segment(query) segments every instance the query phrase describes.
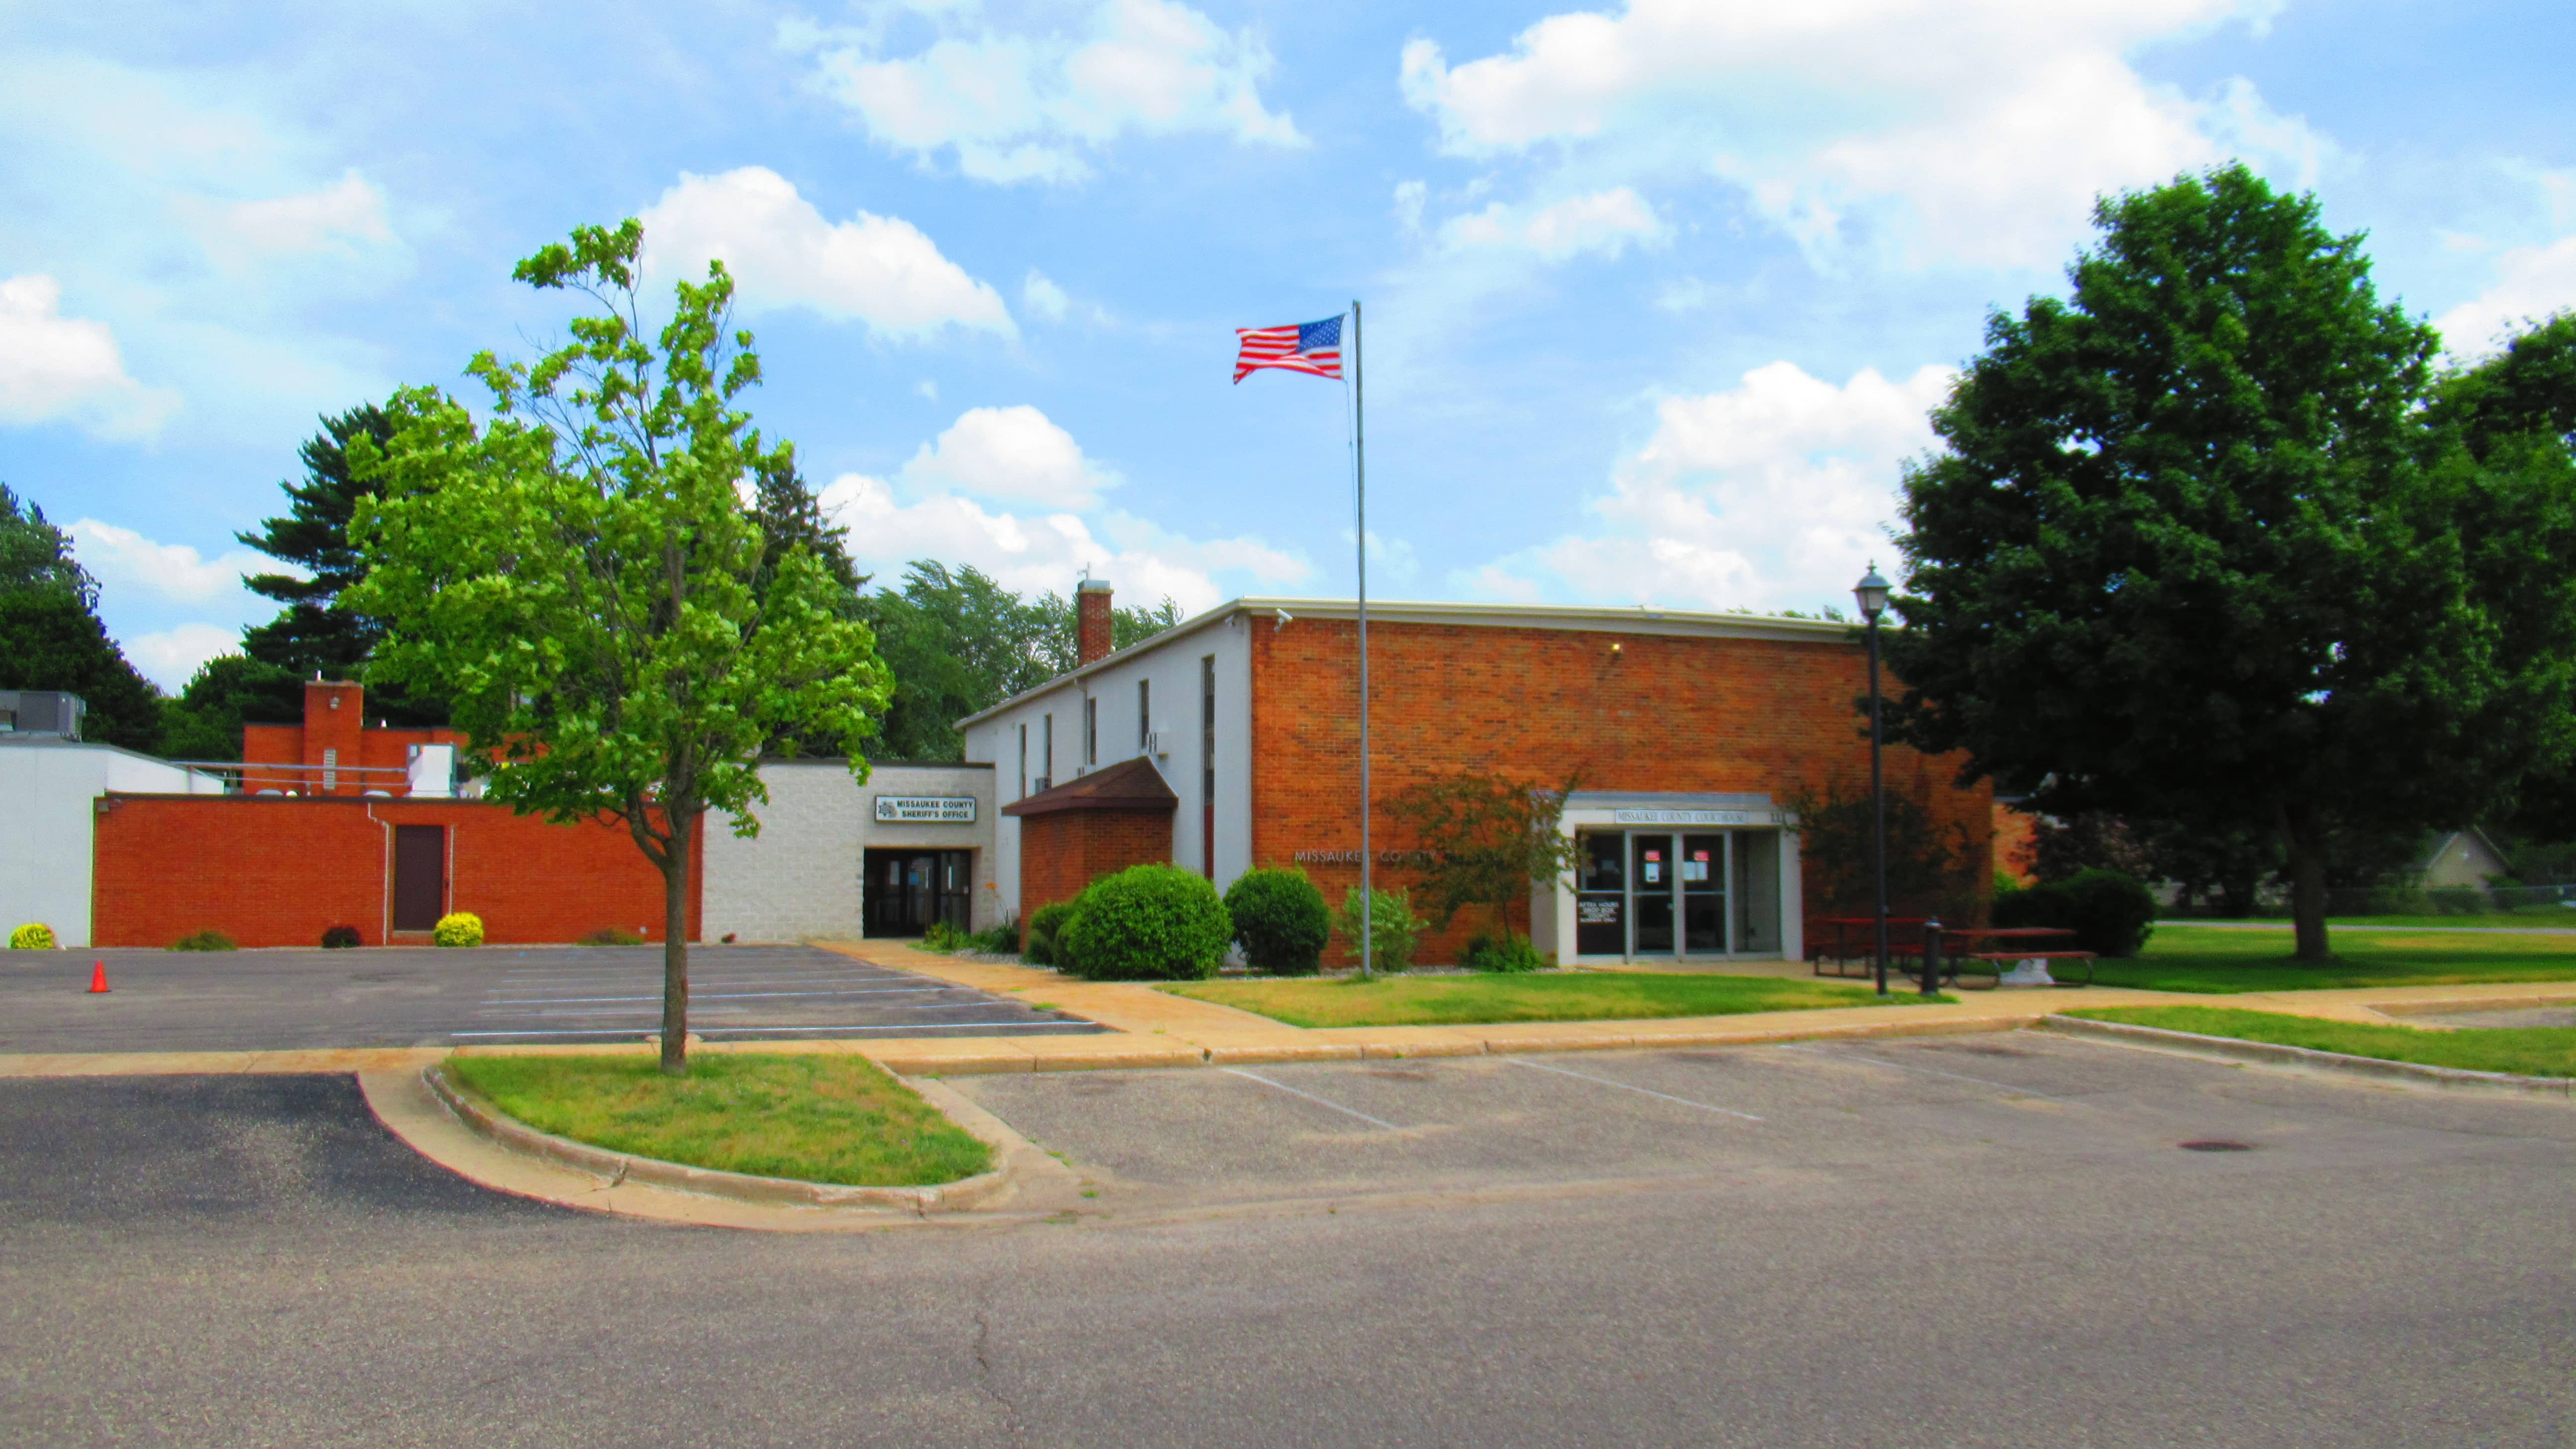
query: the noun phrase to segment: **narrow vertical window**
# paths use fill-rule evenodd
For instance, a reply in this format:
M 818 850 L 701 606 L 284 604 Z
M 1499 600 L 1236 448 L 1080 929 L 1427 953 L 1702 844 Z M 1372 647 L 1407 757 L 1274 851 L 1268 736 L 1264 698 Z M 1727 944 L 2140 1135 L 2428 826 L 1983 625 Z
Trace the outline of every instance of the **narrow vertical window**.
M 1017 726 L 1018 787 L 1017 796 L 1024 797 L 1028 794 L 1028 731 L 1024 721 Z
M 1049 788 L 1054 784 L 1053 754 L 1053 716 L 1049 713 L 1042 717 L 1042 754 L 1043 772 L 1040 778 L 1040 789 Z
M 1151 736 L 1150 713 L 1150 680 L 1140 678 L 1138 682 L 1137 745 L 1140 755 L 1150 753 Z
M 1212 881 L 1215 873 L 1216 759 L 1216 656 L 1210 655 L 1202 658 L 1202 797 L 1203 873 Z
M 1084 763 L 1086 767 L 1095 767 L 1098 763 L 1098 701 L 1096 696 L 1084 699 Z

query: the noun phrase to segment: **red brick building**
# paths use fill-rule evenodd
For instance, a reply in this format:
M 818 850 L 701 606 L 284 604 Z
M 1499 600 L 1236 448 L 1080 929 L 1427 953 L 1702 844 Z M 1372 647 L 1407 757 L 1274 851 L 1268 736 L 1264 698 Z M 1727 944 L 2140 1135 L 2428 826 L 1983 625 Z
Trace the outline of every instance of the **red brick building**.
M 1807 934 L 1809 883 L 1789 802 L 1800 793 L 1866 787 L 1868 747 L 1852 703 L 1866 688 L 1866 655 L 1850 626 L 1820 621 L 1652 610 L 1394 603 L 1371 605 L 1373 844 L 1381 887 L 1403 885 L 1416 842 L 1385 808 L 1409 784 L 1451 772 L 1493 771 L 1548 786 L 1580 781 L 1565 818 L 1585 863 L 1566 880 L 1537 883 L 1513 922 L 1561 961 L 1796 957 Z M 1022 916 L 1100 873 L 1144 859 L 1178 860 L 1223 886 L 1252 865 L 1303 865 L 1334 902 L 1359 878 L 1356 609 L 1349 601 L 1238 599 L 1120 652 L 1090 651 L 1076 671 L 962 722 L 969 761 L 993 764 L 1004 807 L 995 845 L 1001 897 Z M 1962 830 L 1982 863 L 1992 822 L 1990 789 L 1955 787 L 1956 761 L 1889 750 L 1889 785 L 1927 804 L 1938 826 Z M 1121 771 L 1121 823 L 1078 829 L 1086 780 Z M 1447 961 L 1483 923 L 1466 917 L 1422 947 L 1419 960 Z M 1151 769 L 1172 799 L 1146 806 L 1138 770 Z M 1110 595 L 1103 586 L 1080 594 L 1081 608 L 1106 615 Z
M 307 685 L 303 726 L 250 726 L 245 736 L 244 791 L 227 794 L 166 794 L 108 791 L 97 798 L 92 839 L 93 941 L 103 946 L 164 946 L 199 929 L 218 929 L 242 946 L 312 946 L 331 926 L 354 926 L 367 946 L 425 940 L 438 917 L 454 910 L 476 914 L 493 944 L 568 942 L 609 927 L 660 940 L 663 920 L 662 880 L 618 823 L 558 825 L 454 794 L 451 731 L 363 727 L 363 689 L 354 683 L 317 681 Z M 690 928 L 697 935 L 703 856 L 693 862 Z

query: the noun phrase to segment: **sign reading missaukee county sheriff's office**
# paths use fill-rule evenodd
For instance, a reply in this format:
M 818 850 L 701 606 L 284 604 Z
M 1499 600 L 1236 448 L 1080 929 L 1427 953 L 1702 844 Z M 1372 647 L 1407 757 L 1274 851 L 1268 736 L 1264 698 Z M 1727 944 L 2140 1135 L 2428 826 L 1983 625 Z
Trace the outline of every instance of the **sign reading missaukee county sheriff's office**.
M 976 822 L 976 800 L 973 796 L 959 797 L 917 796 L 880 794 L 874 797 L 874 819 L 880 823 L 914 823 L 971 824 Z

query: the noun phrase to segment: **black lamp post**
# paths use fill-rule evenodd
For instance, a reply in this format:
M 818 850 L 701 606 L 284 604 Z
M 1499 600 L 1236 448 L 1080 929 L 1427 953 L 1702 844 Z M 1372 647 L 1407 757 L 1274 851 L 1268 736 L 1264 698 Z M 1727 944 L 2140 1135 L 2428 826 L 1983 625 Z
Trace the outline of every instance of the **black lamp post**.
M 1890 959 L 1886 849 L 1886 823 L 1883 784 L 1879 621 L 1886 607 L 1890 584 L 1876 573 L 1874 562 L 1865 576 L 1854 586 L 1854 595 L 1867 625 L 1875 902 L 1875 983 L 1878 996 L 1887 997 Z

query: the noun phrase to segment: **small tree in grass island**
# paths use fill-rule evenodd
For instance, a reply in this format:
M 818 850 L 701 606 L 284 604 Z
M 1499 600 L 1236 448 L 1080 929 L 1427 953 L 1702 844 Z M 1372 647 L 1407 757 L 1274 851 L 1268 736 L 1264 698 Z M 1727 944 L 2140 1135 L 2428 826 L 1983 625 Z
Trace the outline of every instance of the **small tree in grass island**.
M 342 603 L 387 622 L 371 672 L 447 700 L 494 799 L 558 822 L 617 819 L 665 881 L 662 1070 L 686 1072 L 688 871 L 693 843 L 708 809 L 730 813 L 741 836 L 758 832 L 751 806 L 767 800 L 756 766 L 763 743 L 789 733 L 838 741 L 863 781 L 862 745 L 891 690 L 868 628 L 834 609 L 841 591 L 825 566 L 800 547 L 764 566 L 762 535 L 737 490 L 789 460 L 786 446 L 769 450 L 732 399 L 761 376 L 749 332 L 727 332 L 732 281 L 718 262 L 702 284 L 678 283 L 676 312 L 656 337 L 645 329 L 638 280 L 643 230 L 632 218 L 615 229 L 588 227 L 518 263 L 513 276 L 538 288 L 579 290 L 603 309 L 571 322 L 572 341 L 531 366 L 479 354 L 468 369 L 493 395 L 488 427 L 433 388 L 406 389 L 392 401 L 392 440 L 351 439 L 351 463 L 383 496 L 358 500 L 351 532 L 369 568 Z

